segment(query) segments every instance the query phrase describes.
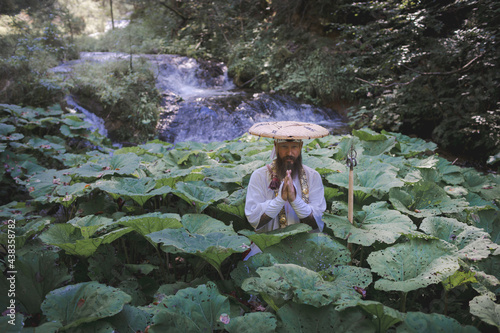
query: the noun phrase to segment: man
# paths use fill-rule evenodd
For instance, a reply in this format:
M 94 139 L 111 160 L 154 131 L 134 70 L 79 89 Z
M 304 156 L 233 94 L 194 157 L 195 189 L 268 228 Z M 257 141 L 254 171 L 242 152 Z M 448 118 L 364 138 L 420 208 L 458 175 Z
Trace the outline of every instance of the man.
M 311 135 L 288 134 L 279 136 L 284 138 L 280 139 L 275 138 L 273 156 L 276 152 L 276 158 L 269 164 L 254 171 L 250 179 L 246 198 L 245 213 L 249 222 L 257 232 L 266 232 L 297 223 L 304 223 L 311 226 L 313 230 L 322 231 L 324 224 L 321 218 L 326 208 L 326 202 L 324 196 L 324 189 L 321 177 L 318 172 L 302 163 L 302 150 L 303 142 L 300 138 L 310 138 Z M 320 134 L 315 133 L 316 137 L 328 135 L 328 131 L 317 125 L 293 122 L 293 131 L 297 131 L 297 126 L 305 126 L 310 130 L 318 128 L 324 130 Z M 279 127 L 281 131 L 290 132 L 290 122 L 260 123 L 261 124 L 271 124 L 275 127 Z M 245 259 L 261 251 L 253 244 L 251 251 Z M 255 132 L 255 125 L 250 129 L 250 133 L 265 136 L 267 132 Z M 277 136 L 275 130 L 269 131 Z

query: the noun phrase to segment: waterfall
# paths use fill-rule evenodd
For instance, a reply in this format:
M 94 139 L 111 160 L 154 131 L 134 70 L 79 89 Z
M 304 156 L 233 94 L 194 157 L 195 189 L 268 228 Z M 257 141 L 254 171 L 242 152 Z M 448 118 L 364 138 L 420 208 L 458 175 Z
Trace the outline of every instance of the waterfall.
M 142 57 L 148 59 L 157 79 L 157 87 L 163 97 L 160 118 L 157 128 L 159 139 L 172 143 L 186 141 L 206 142 L 231 140 L 244 134 L 254 123 L 264 121 L 299 121 L 315 123 L 327 128 L 332 134 L 346 132 L 346 126 L 335 111 L 302 103 L 290 96 L 258 92 L 237 88 L 227 74 L 227 67 L 222 63 L 207 61 L 200 61 L 179 55 L 134 55 L 133 58 Z M 81 59 L 54 68 L 53 72 L 66 73 L 73 63 L 87 61 L 100 62 L 121 59 L 129 59 L 130 55 L 123 53 L 91 52 L 81 52 Z M 103 120 L 76 104 L 72 98 L 68 96 L 67 103 L 74 109 L 83 113 L 101 134 L 106 133 Z

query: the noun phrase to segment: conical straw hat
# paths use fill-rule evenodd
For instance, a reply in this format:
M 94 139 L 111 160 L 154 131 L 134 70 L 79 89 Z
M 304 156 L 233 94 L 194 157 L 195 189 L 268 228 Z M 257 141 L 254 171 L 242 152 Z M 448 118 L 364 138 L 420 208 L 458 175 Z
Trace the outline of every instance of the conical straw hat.
M 264 122 L 256 123 L 249 129 L 249 133 L 255 135 L 262 137 L 267 137 L 275 139 L 310 139 L 323 137 L 328 135 L 329 131 L 321 126 L 315 124 L 293 121 L 280 121 L 276 122 Z

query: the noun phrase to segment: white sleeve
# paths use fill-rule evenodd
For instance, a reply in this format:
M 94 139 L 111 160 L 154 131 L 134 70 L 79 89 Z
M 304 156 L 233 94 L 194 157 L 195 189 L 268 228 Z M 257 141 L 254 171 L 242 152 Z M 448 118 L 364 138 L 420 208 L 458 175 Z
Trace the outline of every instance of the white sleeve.
M 267 195 L 269 183 L 268 185 L 267 173 L 263 170 L 257 170 L 251 175 L 246 195 L 245 214 L 250 224 L 255 228 L 258 226 L 262 214 L 266 213 L 269 217 L 274 218 L 281 210 L 284 204 L 283 199 L 279 196 L 275 198 L 271 198 Z

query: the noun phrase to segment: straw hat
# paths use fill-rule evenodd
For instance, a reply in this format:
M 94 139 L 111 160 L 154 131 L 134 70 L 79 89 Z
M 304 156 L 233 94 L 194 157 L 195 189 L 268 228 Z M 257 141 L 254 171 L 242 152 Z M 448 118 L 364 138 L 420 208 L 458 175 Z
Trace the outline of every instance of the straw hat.
M 293 121 L 278 121 L 276 122 L 264 122 L 256 123 L 249 129 L 249 133 L 255 135 L 262 137 L 267 137 L 275 139 L 286 139 L 297 140 L 319 138 L 329 135 L 329 131 L 321 126 L 315 124 Z

